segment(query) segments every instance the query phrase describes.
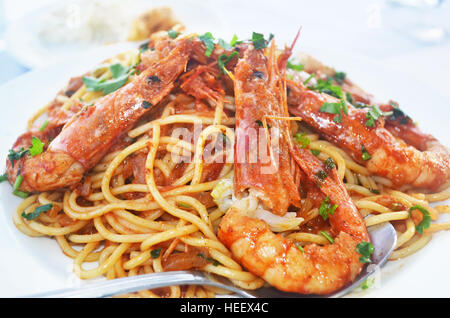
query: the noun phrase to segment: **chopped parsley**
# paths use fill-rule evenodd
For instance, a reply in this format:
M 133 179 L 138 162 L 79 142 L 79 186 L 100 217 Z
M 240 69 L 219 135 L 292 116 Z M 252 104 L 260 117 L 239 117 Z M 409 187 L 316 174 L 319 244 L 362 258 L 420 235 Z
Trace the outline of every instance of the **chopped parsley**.
M 374 278 L 370 278 L 370 277 L 368 278 L 362 283 L 361 288 L 363 290 L 365 290 L 372 287 L 373 286 L 375 281 Z
M 417 210 L 422 213 L 423 217 L 421 222 L 416 226 L 416 230 L 419 234 L 423 234 L 423 230 L 429 227 L 431 222 L 431 217 L 429 212 L 423 207 L 419 205 L 414 205 L 409 209 L 409 213 L 414 210 Z
M 242 43 L 242 41 L 239 41 L 237 36 L 235 33 L 232 38 L 232 39 L 229 44 L 230 44 L 231 47 L 233 47 L 237 45 L 238 44 Z
M 207 32 L 204 34 L 197 37 L 204 43 L 206 47 L 205 56 L 209 57 L 213 51 L 214 49 L 214 40 L 215 40 L 211 32 Z
M 231 45 L 227 42 L 224 40 L 220 38 L 219 40 L 218 38 L 218 43 L 222 48 L 226 50 L 230 50 L 231 49 Z
M 161 248 L 157 248 L 159 249 L 155 249 L 150 252 L 151 257 L 154 259 L 158 258 L 159 257 L 161 252 Z
M 369 188 L 369 191 L 372 193 L 376 194 L 380 194 L 380 191 L 377 189 Z
M 366 120 L 365 126 L 370 127 L 375 127 L 375 121 L 379 119 L 382 116 L 389 116 L 393 114 L 393 112 L 382 112 L 377 105 L 373 105 L 375 106 L 370 106 L 369 110 L 366 114 L 367 122 Z
M 325 161 L 324 163 L 327 171 L 331 170 L 337 167 L 336 166 L 336 165 L 334 161 L 331 157 L 328 157 Z
M 307 88 L 318 91 L 322 93 L 326 93 L 327 94 L 335 97 L 341 99 L 343 98 L 343 94 L 342 89 L 340 86 L 333 85 L 332 81 L 329 79 L 326 80 L 318 79 L 317 84 Z
M 22 198 L 26 198 L 29 194 L 26 192 L 19 190 L 21 184 L 23 180 L 23 176 L 19 174 L 18 174 L 16 178 L 15 182 L 13 186 L 13 194 Z
M 286 67 L 293 70 L 297 71 L 301 71 L 304 70 L 304 65 L 300 63 L 297 63 L 297 64 L 292 61 L 289 61 L 288 59 Z
M 0 176 L 0 183 L 5 181 L 8 180 L 8 176 L 5 172 L 4 174 Z
M 34 156 L 42 153 L 43 151 L 44 145 L 39 138 L 38 138 L 34 136 L 32 138 L 32 145 L 29 149 L 29 152 L 31 156 Z
M 32 213 L 28 213 L 28 214 L 24 212 L 21 215 L 22 217 L 28 220 L 33 220 L 37 218 L 42 212 L 46 212 L 52 209 L 53 208 L 53 204 L 51 203 L 37 207 Z
M 319 170 L 315 175 L 317 179 L 317 186 L 320 188 L 322 185 L 324 181 L 327 177 L 328 176 L 327 172 L 326 172 L 323 170 Z
M 320 234 L 323 236 L 332 244 L 334 243 L 334 239 L 325 231 L 320 231 Z
M 303 247 L 300 245 L 296 245 L 299 250 L 303 253 L 305 252 Z
M 142 53 L 148 50 L 149 49 L 148 46 L 149 42 L 146 42 L 142 44 L 139 47 L 139 52 Z
M 231 55 L 221 54 L 218 58 L 218 65 L 222 72 L 226 74 L 227 72 L 226 68 L 226 64 L 232 60 L 235 56 L 238 56 L 239 58 L 239 53 L 235 51 L 230 54 Z
M 39 130 L 42 132 L 43 131 L 44 131 L 47 126 L 48 126 L 49 122 L 48 120 L 45 120 L 41 126 Z
M 361 256 L 359 259 L 360 262 L 364 264 L 366 263 L 370 263 L 371 262 L 370 257 L 373 254 L 374 250 L 374 245 L 373 247 L 372 243 L 363 241 L 357 245 L 356 250 Z
M 106 95 L 110 93 L 115 91 L 124 85 L 127 81 L 130 75 L 134 74 L 134 67 L 127 68 L 120 64 L 121 63 L 117 63 L 109 66 L 113 78 L 108 80 L 104 79 L 99 79 L 89 76 L 83 77 L 82 81 L 86 86 L 89 91 L 102 91 Z
M 272 35 L 271 33 L 268 40 L 265 39 L 263 34 L 255 32 L 252 33 L 252 38 L 251 40 L 255 49 L 261 49 L 265 48 L 273 37 L 273 33 Z
M 169 30 L 168 33 L 169 37 L 172 37 L 170 38 L 175 39 L 180 33 L 174 30 Z
M 213 263 L 213 266 L 219 266 L 220 264 L 221 263 L 216 260 L 210 257 L 207 257 L 201 253 L 198 253 L 197 256 L 202 258 L 208 261 Z
M 333 79 L 339 84 L 341 84 L 345 81 L 346 75 L 346 73 L 344 72 L 335 72 L 334 77 L 333 75 Z
M 294 137 L 296 142 L 302 145 L 302 148 L 307 148 L 307 147 L 310 143 L 311 142 L 309 138 L 307 136 L 306 138 L 306 133 L 302 132 L 300 133 L 296 133 Z
M 325 220 L 327 220 L 330 215 L 334 214 L 334 212 L 338 206 L 337 204 L 331 205 L 329 196 L 325 196 L 327 197 L 323 200 L 319 209 L 319 215 Z
M 28 150 L 26 150 L 22 147 L 19 151 L 14 151 L 16 150 L 10 149 L 9 152 L 8 157 L 12 165 L 13 168 L 14 166 L 14 161 L 19 159 L 26 155 L 28 152 Z
M 372 158 L 370 154 L 366 149 L 364 145 L 362 145 L 362 160 L 365 161 L 370 160 Z
M 319 111 L 331 114 L 336 114 L 336 116 L 332 120 L 339 123 L 342 122 L 342 116 L 341 111 L 345 113 L 347 116 L 348 112 L 348 108 L 345 100 L 343 99 L 339 102 L 334 102 L 332 103 L 328 102 L 324 102 Z

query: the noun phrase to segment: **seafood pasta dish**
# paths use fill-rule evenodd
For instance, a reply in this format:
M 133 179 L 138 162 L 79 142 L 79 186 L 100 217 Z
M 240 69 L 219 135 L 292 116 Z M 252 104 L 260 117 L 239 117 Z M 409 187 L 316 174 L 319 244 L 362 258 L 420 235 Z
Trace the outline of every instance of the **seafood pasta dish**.
M 110 279 L 156 272 L 196 269 L 210 273 L 214 278 L 227 278 L 239 288 L 255 290 L 267 284 L 283 291 L 304 294 L 327 295 L 351 284 L 370 262 L 374 250 L 367 228 L 377 224 L 391 221 L 397 232 L 397 244 L 389 259 L 396 260 L 417 252 L 431 240 L 434 232 L 450 228 L 450 224 L 438 220 L 440 214 L 450 212 L 448 205 L 436 203 L 450 198 L 450 153 L 435 137 L 422 131 L 408 114 L 408 105 L 400 105 L 393 100 L 381 101 L 351 81 L 347 74 L 325 65 L 306 53 L 293 54 L 295 40 L 288 46 L 276 44 L 276 37 L 253 32 L 249 38 L 234 37 L 228 42 L 209 33 L 189 34 L 176 25 L 172 30 L 153 33 L 147 42 L 134 50 L 112 57 L 86 73 L 70 79 L 53 100 L 30 117 L 27 131 L 17 138 L 9 151 L 4 178 L 11 184 L 13 193 L 23 199 L 13 215 L 13 223 L 24 234 L 35 237 L 46 236 L 56 240 L 64 254 L 73 259 L 73 271 L 81 280 L 104 276 Z M 212 297 L 225 291 L 206 286 L 173 286 L 122 296 L 163 297 Z

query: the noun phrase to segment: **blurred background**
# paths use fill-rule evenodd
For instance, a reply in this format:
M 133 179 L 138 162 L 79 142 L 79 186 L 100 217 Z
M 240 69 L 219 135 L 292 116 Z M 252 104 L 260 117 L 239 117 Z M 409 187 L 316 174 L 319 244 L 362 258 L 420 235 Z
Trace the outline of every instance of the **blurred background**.
M 81 52 L 85 53 L 98 47 L 129 40 L 138 40 L 135 27 L 140 14 L 155 6 L 168 5 L 173 9 L 177 18 L 191 29 L 204 33 L 209 31 L 229 40 L 235 32 L 242 38 L 249 37 L 252 31 L 275 34 L 278 42 L 290 43 L 301 25 L 302 33 L 298 46 L 332 48 L 375 60 L 432 86 L 443 95 L 450 98 L 447 75 L 450 71 L 450 0 L 376 0 L 354 1 L 350 0 L 288 1 L 278 0 L 238 1 L 234 0 L 220 1 L 190 0 L 186 1 L 126 0 L 55 1 L 47 0 L 0 0 L 0 85 L 30 71 L 63 61 Z

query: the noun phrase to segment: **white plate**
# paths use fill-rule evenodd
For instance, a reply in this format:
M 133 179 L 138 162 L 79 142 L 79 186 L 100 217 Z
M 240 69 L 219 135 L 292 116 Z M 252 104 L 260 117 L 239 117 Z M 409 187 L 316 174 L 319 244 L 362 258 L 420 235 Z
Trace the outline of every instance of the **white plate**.
M 5 182 L 0 185 L 0 251 L 2 258 L 0 265 L 0 297 L 14 297 L 87 283 L 81 281 L 72 274 L 72 261 L 61 252 L 56 242 L 47 238 L 31 238 L 24 235 L 14 227 L 11 217 L 20 199 L 11 194 L 11 186 Z M 446 145 L 450 145 L 450 138 L 448 131 L 449 101 L 422 83 L 385 68 L 382 64 L 344 52 L 327 49 L 313 48 L 302 48 L 347 74 L 364 88 L 383 98 L 391 98 L 397 100 L 405 111 L 416 120 L 424 130 L 435 135 Z M 0 98 L 2 105 L 2 115 L 0 119 L 0 161 L 3 166 L 8 150 L 19 134 L 24 131 L 27 120 L 36 109 L 50 100 L 66 82 L 70 76 L 81 74 L 105 58 L 125 49 L 130 44 L 124 44 L 105 49 L 90 51 L 63 63 L 28 73 L 0 87 Z M 354 296 L 387 297 L 450 297 L 450 276 L 446 273 L 450 265 L 450 255 L 447 251 L 450 241 L 450 233 L 443 232 L 435 235 L 431 243 L 418 253 L 404 260 L 388 263 L 381 273 L 381 285 Z
M 8 28 L 5 35 L 6 48 L 11 55 L 21 63 L 30 68 L 36 68 L 45 66 L 59 62 L 85 51 L 99 46 L 99 44 L 77 43 L 46 43 L 39 35 L 42 28 L 40 20 L 45 13 L 59 8 L 60 12 L 67 12 L 72 9 L 72 5 L 80 1 L 77 0 L 69 1 L 57 1 L 53 4 L 36 10 L 13 22 Z M 134 11 L 142 12 L 152 8 L 164 6 L 170 6 L 173 10 L 176 17 L 183 22 L 190 32 L 198 32 L 202 31 L 204 25 L 209 25 L 208 31 L 212 32 L 213 34 L 225 32 L 229 28 L 225 20 L 217 10 L 207 2 L 201 2 L 193 0 L 126 0 L 126 16 L 135 17 Z M 127 40 L 123 39 L 118 42 Z

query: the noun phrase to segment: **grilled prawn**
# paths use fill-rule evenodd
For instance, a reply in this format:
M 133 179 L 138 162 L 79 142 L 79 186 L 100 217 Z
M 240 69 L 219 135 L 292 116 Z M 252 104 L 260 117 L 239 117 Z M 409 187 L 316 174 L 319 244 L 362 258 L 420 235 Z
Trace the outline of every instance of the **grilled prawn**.
M 266 222 L 256 217 L 250 207 L 256 205 L 236 203 L 227 211 L 219 226 L 218 237 L 228 247 L 243 266 L 251 272 L 263 278 L 270 284 L 283 291 L 311 294 L 327 294 L 337 290 L 353 280 L 362 270 L 363 265 L 359 260 L 360 255 L 356 248 L 359 243 L 370 241 L 363 218 L 353 203 L 335 169 L 329 170 L 319 189 L 323 196 L 327 195 L 338 207 L 330 219 L 331 229 L 336 238 L 334 243 L 326 246 L 308 245 L 302 251 L 291 241 L 279 234 L 274 234 Z M 264 116 L 273 116 L 277 118 L 287 116 L 284 106 L 285 99 L 283 86 L 277 76 L 282 73 L 275 62 L 275 52 L 272 44 L 267 59 L 262 51 L 250 47 L 239 61 L 235 70 L 235 92 L 237 127 L 237 135 L 245 136 L 250 128 L 257 128 L 256 120 L 262 120 Z M 266 175 L 261 171 L 262 164 L 241 165 L 235 164 L 235 189 L 238 193 L 248 188 L 250 200 L 260 200 L 266 206 L 271 206 L 273 212 L 286 208 L 295 196 L 290 194 L 294 190 L 298 195 L 298 186 L 293 185 L 296 178 L 287 174 L 294 169 L 288 168 L 275 175 Z M 286 122 L 286 126 L 281 126 L 280 143 L 284 148 L 277 153 L 286 154 L 295 161 L 295 167 L 300 169 L 309 180 L 303 180 L 315 184 L 318 172 L 325 169 L 324 164 L 307 150 L 299 148 L 291 142 Z M 237 146 L 235 156 L 248 155 L 249 148 Z M 280 158 L 280 168 L 285 164 L 291 163 L 288 159 Z M 256 189 L 257 195 L 252 198 L 252 192 Z
M 137 120 L 145 114 L 168 94 L 174 86 L 174 82 L 185 69 L 187 65 L 192 47 L 192 41 L 185 39 L 181 39 L 175 42 L 174 46 L 165 57 L 150 64 L 135 80 L 116 91 L 102 98 L 92 106 L 84 108 L 69 120 L 60 132 L 50 143 L 44 152 L 33 157 L 25 156 L 13 161 L 7 160 L 7 172 L 10 183 L 13 184 L 19 174 L 23 179 L 19 190 L 31 192 L 51 190 L 75 185 L 81 180 L 85 172 L 92 168 L 105 154 L 114 142 L 135 124 Z M 31 135 L 19 137 L 13 147 L 14 150 L 27 149 L 31 143 Z
M 335 120 L 335 115 L 321 111 L 322 106 L 326 103 L 337 103 L 341 102 L 332 96 L 309 89 L 301 83 L 288 81 L 289 92 L 288 96 L 289 110 L 292 114 L 302 117 L 302 120 L 328 140 L 343 149 L 357 162 L 365 166 L 370 173 L 389 179 L 395 187 L 408 186 L 425 189 L 436 190 L 450 179 L 450 154 L 447 148 L 440 143 L 436 138 L 422 133 L 410 120 L 402 117 L 406 122 L 400 124 L 395 120 L 387 119 L 386 123 L 381 117 L 372 125 L 367 125 L 369 107 L 357 108 L 347 103 L 348 114 L 342 116 L 340 121 Z M 386 111 L 393 109 L 386 105 L 380 108 Z

